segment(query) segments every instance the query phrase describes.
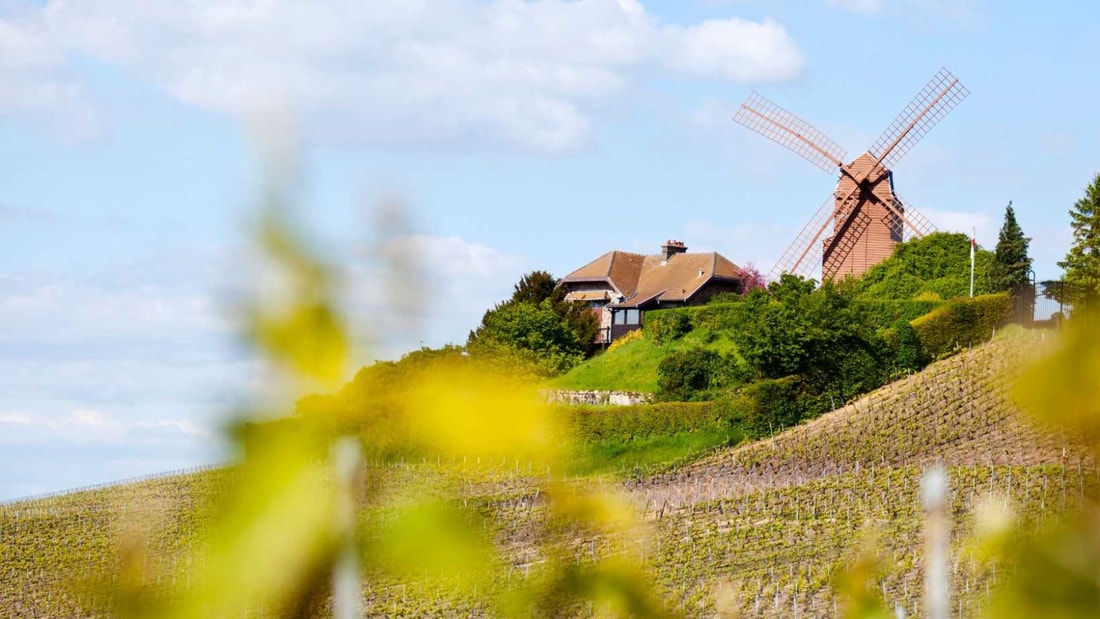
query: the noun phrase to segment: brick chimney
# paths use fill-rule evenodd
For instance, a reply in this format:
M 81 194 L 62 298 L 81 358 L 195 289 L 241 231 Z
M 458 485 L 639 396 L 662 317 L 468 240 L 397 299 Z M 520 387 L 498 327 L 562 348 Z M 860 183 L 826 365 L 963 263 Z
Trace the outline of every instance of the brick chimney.
M 667 262 L 673 255 L 687 252 L 687 248 L 682 241 L 672 240 L 667 240 L 661 247 L 662 251 L 663 261 Z

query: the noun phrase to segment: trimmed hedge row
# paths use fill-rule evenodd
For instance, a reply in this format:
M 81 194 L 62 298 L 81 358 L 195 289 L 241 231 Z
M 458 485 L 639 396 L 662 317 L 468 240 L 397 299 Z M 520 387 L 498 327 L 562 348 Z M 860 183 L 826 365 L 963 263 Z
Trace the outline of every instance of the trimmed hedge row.
M 730 426 L 730 421 L 719 406 L 712 402 L 669 402 L 628 406 L 591 407 L 585 406 L 563 406 L 559 408 L 567 418 L 577 440 L 583 442 L 614 440 L 627 440 L 692 431 L 721 429 Z
M 738 302 L 726 303 L 710 304 L 691 308 L 693 311 L 691 316 L 693 328 L 705 328 L 713 332 L 738 328 L 741 320 L 740 315 L 743 304 Z
M 825 404 L 803 392 L 804 386 L 799 378 L 794 376 L 781 379 L 761 379 L 750 383 L 736 393 L 714 401 L 694 402 L 667 402 L 626 406 L 558 406 L 578 442 L 625 441 L 690 432 L 721 430 L 736 426 L 757 436 L 764 436 L 796 424 L 803 419 L 816 416 L 828 409 Z
M 1007 293 L 997 293 L 968 298 L 960 298 L 951 300 L 929 313 L 909 322 L 916 332 L 923 349 L 935 359 L 951 353 L 960 347 L 969 345 L 989 338 L 995 329 L 1004 325 L 1009 321 L 1013 308 L 1012 300 Z
M 855 300 L 852 305 L 858 313 L 880 327 L 887 327 L 901 320 L 908 322 L 923 316 L 944 305 L 944 301 L 938 300 Z
M 692 330 L 690 313 L 693 308 L 677 308 L 655 311 L 649 311 L 645 313 L 643 328 L 645 337 L 659 345 L 665 344 L 674 340 L 678 339 Z

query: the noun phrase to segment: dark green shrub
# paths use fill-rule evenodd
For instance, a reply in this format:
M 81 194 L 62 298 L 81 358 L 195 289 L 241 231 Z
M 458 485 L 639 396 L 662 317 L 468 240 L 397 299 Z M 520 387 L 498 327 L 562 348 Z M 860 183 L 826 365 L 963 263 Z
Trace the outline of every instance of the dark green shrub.
M 677 309 L 651 311 L 646 313 L 643 327 L 645 336 L 658 345 L 666 344 L 682 337 L 692 330 L 691 321 L 686 309 Z
M 931 358 L 921 343 L 918 333 L 907 320 L 898 320 L 893 327 L 886 332 L 883 337 L 894 357 L 895 373 L 906 373 L 920 370 L 930 362 Z
M 663 401 L 695 401 L 710 400 L 720 395 L 722 390 L 728 390 L 743 384 L 753 377 L 753 371 L 735 355 L 723 355 L 711 350 L 697 347 L 692 349 L 672 351 L 665 356 L 658 366 L 658 398 Z
M 668 401 L 687 401 L 704 399 L 705 394 L 711 387 L 716 367 L 721 361 L 721 356 L 716 352 L 700 348 L 672 351 L 663 358 L 658 366 L 658 394 L 660 399 Z
M 744 420 L 747 427 L 758 435 L 766 435 L 787 427 L 793 426 L 812 412 L 808 406 L 809 400 L 803 397 L 800 378 L 793 376 L 777 379 L 760 379 L 744 387 L 739 394 L 740 401 L 734 405 L 744 411 Z

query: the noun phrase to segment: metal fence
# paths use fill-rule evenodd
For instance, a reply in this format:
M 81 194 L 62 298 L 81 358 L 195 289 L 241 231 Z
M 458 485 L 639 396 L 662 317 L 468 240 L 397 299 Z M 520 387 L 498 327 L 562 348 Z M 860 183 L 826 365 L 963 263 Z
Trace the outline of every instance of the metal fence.
M 1037 326 L 1059 328 L 1063 322 L 1073 310 L 1072 300 L 1076 298 L 1074 285 L 1063 279 L 1047 280 L 1036 283 L 1033 279 L 1029 285 L 1033 301 L 1030 316 L 1031 323 Z
M 1064 279 L 1036 282 L 1033 273 L 1030 281 L 1011 293 L 1014 302 L 1012 322 L 1030 327 L 1049 328 L 1059 328 L 1072 309 L 1068 300 L 1073 297 L 1071 287 Z

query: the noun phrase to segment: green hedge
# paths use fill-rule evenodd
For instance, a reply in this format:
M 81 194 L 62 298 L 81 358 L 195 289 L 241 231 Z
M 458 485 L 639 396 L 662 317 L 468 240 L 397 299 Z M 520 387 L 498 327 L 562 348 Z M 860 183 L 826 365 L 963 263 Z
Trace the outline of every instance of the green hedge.
M 649 311 L 645 313 L 643 329 L 645 337 L 659 345 L 668 343 L 681 337 L 692 330 L 690 313 L 690 308 L 676 308 L 663 310 Z
M 935 359 L 954 351 L 959 348 L 990 338 L 994 330 L 1006 324 L 1010 318 L 1013 307 L 1012 299 L 1005 293 L 996 293 L 970 298 L 960 298 L 951 300 L 935 310 L 910 322 L 916 332 L 922 348 Z
M 740 302 L 731 303 L 711 304 L 692 308 L 691 318 L 693 328 L 705 328 L 714 332 L 736 329 L 740 323 L 740 313 L 743 306 Z
M 720 407 L 711 402 L 668 402 L 664 403 L 599 407 L 577 406 L 564 406 L 560 408 L 565 414 L 577 440 L 584 442 L 612 440 L 628 440 L 702 430 L 724 429 L 731 423 Z
M 857 300 L 852 303 L 856 312 L 881 328 L 888 327 L 895 324 L 898 320 L 912 321 L 944 305 L 944 301 L 916 300 Z

